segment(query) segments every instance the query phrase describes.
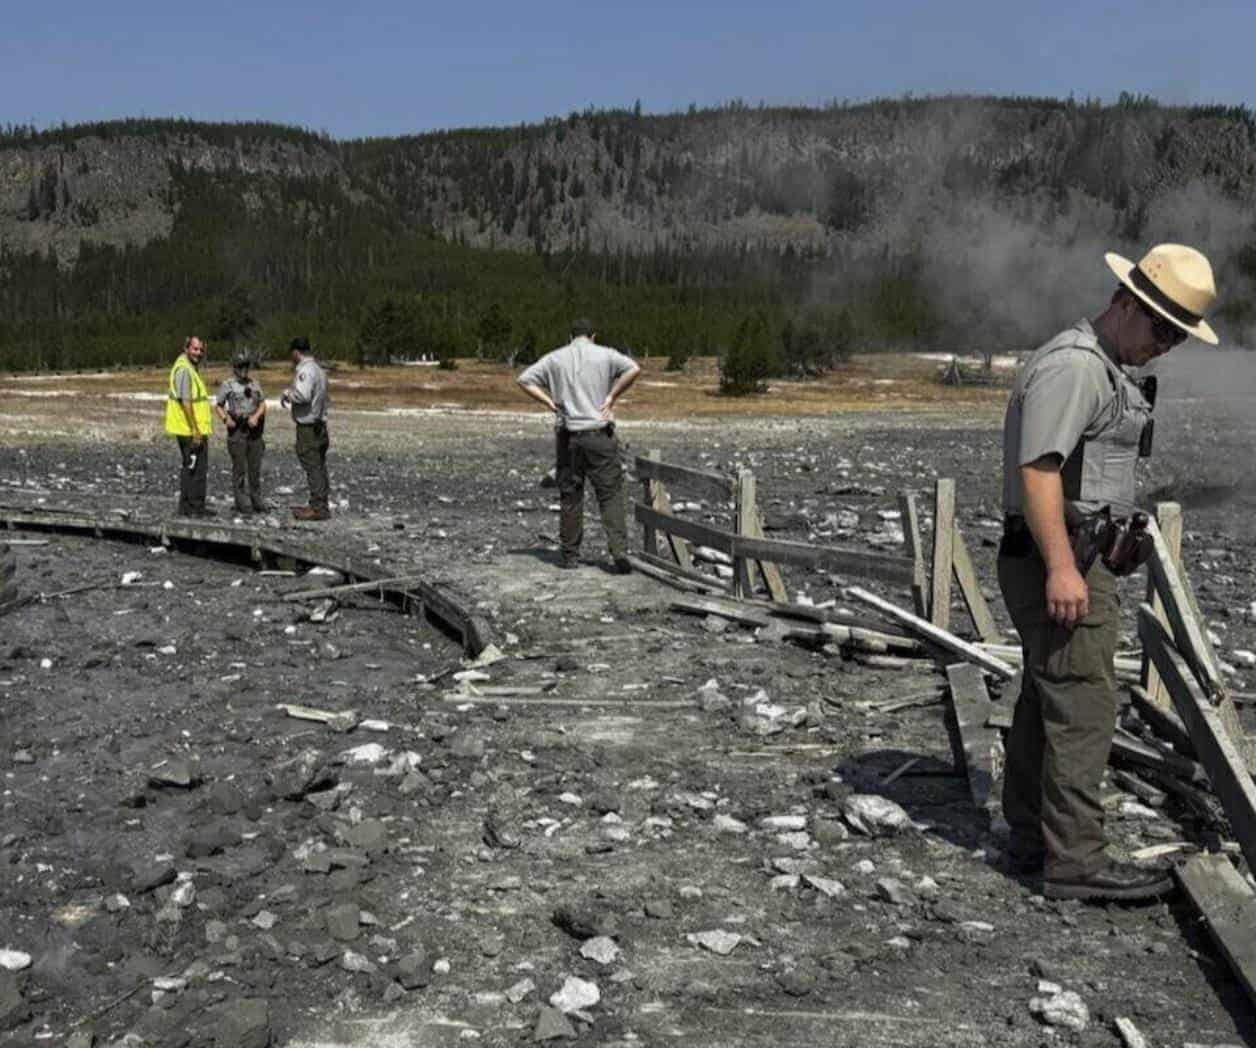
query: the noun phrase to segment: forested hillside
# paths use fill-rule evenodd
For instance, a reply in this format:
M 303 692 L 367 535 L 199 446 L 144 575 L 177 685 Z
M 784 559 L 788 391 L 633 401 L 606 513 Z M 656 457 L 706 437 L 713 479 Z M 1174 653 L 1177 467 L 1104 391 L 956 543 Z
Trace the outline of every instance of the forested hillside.
M 1246 108 L 1164 108 L 1148 99 L 1125 97 L 1115 106 L 1047 99 L 946 98 L 809 109 L 725 107 L 659 117 L 635 110 L 583 112 L 533 125 L 347 142 L 273 125 L 137 120 L 43 131 L 12 126 L 0 134 L 0 367 L 64 367 L 164 360 L 185 331 L 273 347 L 295 331 L 306 332 L 330 355 L 367 361 L 408 354 L 525 356 L 559 339 L 572 313 L 594 313 L 607 339 L 640 352 L 673 356 L 720 351 L 743 339 L 766 338 L 804 370 L 817 341 L 871 349 L 894 345 L 983 349 L 1021 346 L 1093 306 L 1107 286 L 1096 261 L 1108 247 L 1135 253 L 1151 239 L 1196 242 L 1214 257 L 1224 291 L 1226 333 L 1240 340 L 1250 319 L 1256 248 L 1251 206 L 1256 195 L 1256 122 Z

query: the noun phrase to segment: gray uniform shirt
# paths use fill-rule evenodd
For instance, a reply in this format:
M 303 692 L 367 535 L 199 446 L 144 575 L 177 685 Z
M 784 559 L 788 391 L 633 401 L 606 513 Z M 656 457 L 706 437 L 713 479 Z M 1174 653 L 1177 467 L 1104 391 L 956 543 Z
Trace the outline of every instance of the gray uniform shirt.
M 305 356 L 297 367 L 292 383 L 286 392 L 291 406 L 292 419 L 298 424 L 311 424 L 326 420 L 328 413 L 328 384 L 325 372 L 311 356 Z
M 192 384 L 192 379 L 189 369 L 179 367 L 174 376 L 173 387 L 175 398 L 181 401 L 192 401 L 194 396 Z M 193 369 L 197 368 L 189 359 L 188 363 Z
M 1100 347 L 1091 323 L 1084 319 L 1034 352 L 1017 375 L 1005 417 L 1003 435 L 1003 504 L 1006 515 L 1024 515 L 1025 500 L 1019 469 L 1047 455 L 1058 455 L 1062 464 L 1084 439 L 1109 423 L 1118 396 L 1108 369 L 1089 347 Z M 1100 507 L 1079 503 L 1079 508 L 1088 512 Z
M 607 420 L 601 417 L 600 406 L 619 377 L 636 366 L 633 360 L 616 349 L 599 345 L 581 335 L 567 345 L 552 351 L 524 371 L 518 379 L 521 384 L 535 385 L 545 389 L 558 408 L 557 426 L 575 432 L 599 429 L 607 425 Z
M 233 376 L 223 381 L 215 398 L 218 405 L 225 408 L 230 415 L 238 419 L 249 417 L 257 410 L 264 399 L 264 393 L 259 383 L 250 379 L 247 383 L 240 381 L 237 377 Z

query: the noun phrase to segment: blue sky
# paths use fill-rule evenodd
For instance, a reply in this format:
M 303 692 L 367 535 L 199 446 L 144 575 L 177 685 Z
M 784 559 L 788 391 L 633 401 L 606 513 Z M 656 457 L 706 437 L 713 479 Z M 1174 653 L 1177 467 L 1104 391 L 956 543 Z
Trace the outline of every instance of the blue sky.
M 140 115 L 280 121 L 353 137 L 532 121 L 577 109 L 642 104 L 646 111 L 668 111 L 740 98 L 752 103 L 818 104 L 830 100 L 957 92 L 1114 98 L 1122 89 L 1177 103 L 1256 103 L 1256 3 L 1247 2 L 1109 2 L 830 0 L 575 3 L 570 0 L 424 4 L 385 0 L 268 0 L 190 4 L 182 0 L 57 0 L 6 4 L 0 47 L 0 122 L 47 124 Z

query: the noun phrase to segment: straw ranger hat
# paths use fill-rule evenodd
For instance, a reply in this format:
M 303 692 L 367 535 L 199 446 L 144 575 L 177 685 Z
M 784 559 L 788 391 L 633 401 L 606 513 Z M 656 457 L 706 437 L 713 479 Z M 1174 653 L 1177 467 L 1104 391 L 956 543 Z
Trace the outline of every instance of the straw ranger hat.
M 1150 249 L 1137 265 L 1113 252 L 1105 253 L 1105 260 L 1122 284 L 1146 304 L 1189 334 L 1213 345 L 1218 344 L 1218 337 L 1203 316 L 1212 306 L 1217 294 L 1211 266 L 1205 256 L 1194 248 L 1176 244 L 1159 244 Z

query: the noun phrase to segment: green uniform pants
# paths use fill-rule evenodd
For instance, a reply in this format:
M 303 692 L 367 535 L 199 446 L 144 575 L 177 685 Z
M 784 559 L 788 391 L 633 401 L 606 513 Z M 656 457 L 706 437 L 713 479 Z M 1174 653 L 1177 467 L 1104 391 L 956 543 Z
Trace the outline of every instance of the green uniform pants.
M 576 558 L 583 536 L 584 481 L 587 475 L 594 489 L 611 557 L 622 557 L 627 553 L 625 487 L 618 442 L 610 428 L 588 431 L 558 430 L 556 444 L 556 478 L 560 493 L 560 544 L 564 558 Z
M 246 512 L 262 508 L 263 502 L 261 487 L 261 466 L 265 448 L 265 441 L 259 433 L 247 431 L 246 423 L 240 421 L 228 437 L 227 445 L 232 467 L 233 491 L 236 509 Z
M 1023 557 L 999 556 L 998 577 L 1004 600 L 1021 638 L 1024 663 L 1022 686 L 1007 741 L 1003 809 L 1011 830 L 1012 856 L 1023 859 L 1045 852 L 1045 876 L 1064 880 L 1091 875 L 1106 863 L 1100 784 L 1112 744 L 1116 711 L 1114 659 L 1120 610 L 1116 579 L 1098 559 L 1086 577 L 1091 613 L 1071 630 L 1051 622 L 1045 613 L 1045 564 L 1035 552 Z
M 326 457 L 329 446 L 329 437 L 326 422 L 320 421 L 312 423 L 296 425 L 296 454 L 306 474 L 309 488 L 309 507 L 318 510 L 329 510 L 329 480 L 326 465 Z

